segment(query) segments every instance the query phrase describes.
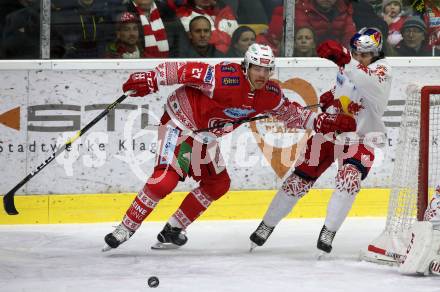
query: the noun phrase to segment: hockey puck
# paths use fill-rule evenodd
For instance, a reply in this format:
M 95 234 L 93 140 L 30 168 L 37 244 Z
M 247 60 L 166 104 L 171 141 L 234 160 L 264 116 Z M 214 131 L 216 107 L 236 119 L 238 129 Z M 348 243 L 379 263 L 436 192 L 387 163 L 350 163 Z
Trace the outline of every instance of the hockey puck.
M 153 276 L 148 279 L 148 283 L 149 287 L 154 288 L 158 287 L 159 283 L 159 279 L 155 276 Z

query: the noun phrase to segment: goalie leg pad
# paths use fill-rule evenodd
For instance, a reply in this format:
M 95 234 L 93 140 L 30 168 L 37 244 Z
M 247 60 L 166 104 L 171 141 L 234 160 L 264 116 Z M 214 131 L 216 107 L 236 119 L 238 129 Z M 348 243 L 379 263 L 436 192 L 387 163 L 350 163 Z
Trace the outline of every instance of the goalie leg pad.
M 440 231 L 434 230 L 431 223 L 426 221 L 415 222 L 410 232 L 411 232 L 410 241 L 407 248 L 406 255 L 399 268 L 399 272 L 403 274 L 418 274 L 429 275 L 431 262 L 439 259 L 440 245 Z

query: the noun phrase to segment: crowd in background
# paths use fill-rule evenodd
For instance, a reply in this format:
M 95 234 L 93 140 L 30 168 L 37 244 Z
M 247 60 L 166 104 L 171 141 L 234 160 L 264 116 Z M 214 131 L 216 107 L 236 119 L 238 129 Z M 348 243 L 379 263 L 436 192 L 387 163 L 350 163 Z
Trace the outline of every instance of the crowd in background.
M 250 44 L 257 42 L 270 45 L 277 56 L 284 56 L 284 21 L 283 0 L 86 0 L 51 0 L 50 59 L 92 58 L 179 58 L 242 57 Z M 334 39 L 348 46 L 350 37 L 359 29 L 366 26 L 379 28 L 384 36 L 384 47 L 386 56 L 440 56 L 440 0 L 296 0 L 294 15 L 294 57 L 316 57 L 315 47 L 325 39 Z M 40 59 L 40 0 L 2 0 L 0 6 L 0 59 Z

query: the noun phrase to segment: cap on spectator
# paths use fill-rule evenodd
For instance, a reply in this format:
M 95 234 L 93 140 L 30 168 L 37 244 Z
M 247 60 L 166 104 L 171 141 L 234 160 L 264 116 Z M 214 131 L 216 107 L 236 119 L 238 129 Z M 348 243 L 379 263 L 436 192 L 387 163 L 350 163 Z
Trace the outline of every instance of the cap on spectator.
M 395 2 L 399 4 L 401 8 L 402 11 L 402 0 L 383 0 L 382 5 L 382 10 L 384 10 L 386 6 L 393 2 Z
M 409 16 L 405 21 L 401 30 L 402 32 L 406 29 L 409 28 L 414 27 L 418 28 L 425 33 L 426 33 L 426 26 L 424 22 L 420 17 L 414 16 Z
M 121 24 L 137 22 L 138 20 L 137 16 L 129 12 L 125 12 L 121 14 L 118 20 L 119 24 Z

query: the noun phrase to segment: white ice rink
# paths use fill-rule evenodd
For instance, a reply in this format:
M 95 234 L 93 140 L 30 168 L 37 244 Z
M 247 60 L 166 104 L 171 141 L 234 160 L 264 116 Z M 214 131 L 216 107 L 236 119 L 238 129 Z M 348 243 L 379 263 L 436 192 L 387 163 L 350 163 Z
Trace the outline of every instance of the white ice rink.
M 344 291 L 431 292 L 440 291 L 440 277 L 411 277 L 398 274 L 396 268 L 358 261 L 359 250 L 364 247 L 383 229 L 384 219 L 348 219 L 336 236 L 332 256 L 328 259 L 317 262 L 315 244 L 324 219 L 284 220 L 276 229 L 265 246 L 249 253 L 249 235 L 260 221 L 202 221 L 194 223 L 188 230 L 189 242 L 180 250 L 154 251 L 149 248 L 164 223 L 146 222 L 130 240 L 115 250 L 105 253 L 100 252 L 104 235 L 113 229 L 111 224 L 44 225 L 0 226 L 0 291 L 152 291 L 236 291 L 245 292 L 269 291 L 310 292 Z M 159 288 L 149 288 L 146 281 L 152 274 L 160 278 Z

